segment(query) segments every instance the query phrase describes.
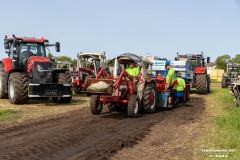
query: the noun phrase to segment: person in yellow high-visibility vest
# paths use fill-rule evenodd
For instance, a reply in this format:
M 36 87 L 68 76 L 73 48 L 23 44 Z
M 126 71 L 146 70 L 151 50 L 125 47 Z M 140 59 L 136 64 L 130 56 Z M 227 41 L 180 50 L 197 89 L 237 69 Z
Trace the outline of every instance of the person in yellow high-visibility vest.
M 171 84 L 175 81 L 174 76 L 175 76 L 175 72 L 171 65 L 167 64 L 166 67 L 166 68 L 168 71 L 166 78 L 167 90 L 169 91 L 169 95 L 168 100 L 169 107 L 171 107 L 172 101 L 172 88 Z
M 131 63 L 129 67 L 130 68 L 125 69 L 126 72 L 130 75 L 134 77 L 137 77 L 139 73 L 139 69 L 136 67 L 134 63 Z
M 178 72 L 177 77 L 177 79 L 176 79 L 178 83 L 179 84 L 174 85 L 174 90 L 178 92 L 183 92 L 185 88 L 185 80 L 181 78 L 181 72 Z

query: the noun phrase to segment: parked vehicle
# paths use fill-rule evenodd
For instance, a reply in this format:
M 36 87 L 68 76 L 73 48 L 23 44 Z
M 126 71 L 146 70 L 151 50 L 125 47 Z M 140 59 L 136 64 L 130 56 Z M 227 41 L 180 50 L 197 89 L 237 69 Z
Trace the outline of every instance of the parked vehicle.
M 205 59 L 202 52 L 201 54 L 191 54 L 179 55 L 177 52 L 177 56 L 174 61 L 171 62 L 172 65 L 174 70 L 178 72 L 181 72 L 183 76 L 181 76 L 185 79 L 186 83 L 190 84 L 191 87 L 196 87 L 196 93 L 201 94 L 205 94 L 210 92 L 210 76 L 211 75 L 207 74 L 207 70 L 205 66 Z M 207 57 L 207 63 L 211 62 L 210 61 L 210 57 Z
M 23 104 L 28 102 L 29 98 L 37 98 L 41 97 L 52 98 L 53 102 L 58 102 L 69 103 L 72 97 L 71 88 L 71 78 L 66 69 L 53 69 L 53 63 L 46 58 L 46 48 L 48 47 L 55 46 L 57 52 L 60 52 L 60 43 L 56 41 L 56 44 L 49 44 L 49 40 L 42 38 L 39 39 L 35 38 L 21 37 L 17 37 L 13 34 L 13 38 L 8 38 L 6 35 L 4 41 L 4 46 L 7 51 L 8 58 L 3 58 L 0 62 L 0 99 L 8 98 L 11 104 Z
M 227 88 L 230 84 L 234 82 L 237 77 L 240 73 L 240 64 L 234 63 L 229 63 L 228 62 L 227 67 L 226 73 L 225 71 L 222 77 L 222 82 L 221 84 L 222 88 Z
M 126 108 L 129 117 L 138 117 L 140 110 L 145 113 L 153 113 L 156 109 L 156 107 L 167 107 L 167 102 L 168 96 L 166 92 L 166 84 L 164 79 L 160 75 L 156 78 L 152 78 L 152 62 L 148 60 L 141 58 L 134 54 L 129 53 L 125 53 L 111 60 L 110 63 L 114 63 L 113 75 L 110 75 L 105 72 L 103 68 L 101 69 L 96 78 L 89 78 L 86 84 L 83 89 L 86 93 L 91 94 L 90 108 L 92 113 L 96 115 L 101 113 L 104 104 L 108 106 L 110 110 L 117 108 Z M 88 92 L 88 87 L 99 82 L 103 82 L 109 85 L 105 92 Z M 127 73 L 124 69 L 128 68 L 130 63 L 135 63 L 140 71 L 139 75 L 135 78 Z M 119 68 L 121 68 L 121 72 L 117 72 Z
M 96 77 L 97 75 L 97 74 L 102 66 L 106 66 L 106 59 L 105 52 L 101 53 L 86 53 L 80 52 L 77 56 L 77 67 L 70 70 L 71 74 L 73 88 L 75 93 L 81 93 L 83 87 L 86 82 L 86 79 L 91 77 L 92 78 Z

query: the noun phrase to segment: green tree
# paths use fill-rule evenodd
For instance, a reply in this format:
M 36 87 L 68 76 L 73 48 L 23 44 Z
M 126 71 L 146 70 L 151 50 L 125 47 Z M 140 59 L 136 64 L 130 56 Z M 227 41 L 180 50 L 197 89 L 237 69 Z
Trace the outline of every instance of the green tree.
M 58 58 L 57 56 L 57 61 L 67 61 L 71 62 L 71 57 L 65 56 L 59 56 Z
M 54 58 L 53 54 L 49 53 L 47 56 L 48 59 L 51 60 L 52 60 L 53 56 Z
M 73 59 L 72 62 L 72 67 L 77 67 L 77 59 Z
M 110 59 L 109 58 L 106 62 L 107 66 L 110 67 L 114 66 L 114 62 L 110 64 L 108 63 L 112 60 Z
M 225 71 L 227 67 L 227 63 L 231 60 L 231 56 L 227 54 L 217 57 L 216 62 L 215 60 L 218 69 L 225 69 Z
M 235 57 L 231 59 L 231 62 L 234 63 L 239 63 L 240 65 L 240 54 L 236 54 L 238 55 L 235 55 Z

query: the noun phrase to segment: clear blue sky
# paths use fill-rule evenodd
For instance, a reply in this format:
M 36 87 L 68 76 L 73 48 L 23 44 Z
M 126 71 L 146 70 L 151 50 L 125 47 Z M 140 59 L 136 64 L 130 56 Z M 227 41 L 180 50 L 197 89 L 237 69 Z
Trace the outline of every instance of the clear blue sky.
M 75 58 L 78 51 L 91 52 L 100 52 L 105 51 L 109 59 L 121 53 L 128 52 L 136 53 L 145 57 L 146 53 L 171 59 L 176 55 L 176 52 L 185 53 L 199 53 L 202 51 L 213 60 L 218 56 L 224 54 L 229 54 L 233 57 L 240 52 L 240 0 L 140 0 L 61 0 L 48 0 L 43 1 L 31 0 L 26 0 L 22 1 L 16 0 L 0 0 L 0 18 L 1 22 L 0 33 L 0 58 L 6 56 L 3 46 L 3 38 L 5 34 L 10 35 L 14 34 L 18 36 L 45 37 L 51 42 L 59 41 L 61 44 L 61 53 L 54 55 L 66 55 Z

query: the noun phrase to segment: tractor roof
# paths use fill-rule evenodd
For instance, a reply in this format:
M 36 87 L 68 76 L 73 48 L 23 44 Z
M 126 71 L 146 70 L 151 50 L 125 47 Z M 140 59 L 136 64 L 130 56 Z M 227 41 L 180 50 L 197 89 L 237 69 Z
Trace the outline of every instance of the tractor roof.
M 149 64 L 153 64 L 153 62 L 151 62 L 151 61 L 140 57 L 135 54 L 129 53 L 126 53 L 122 54 L 115 58 L 110 61 L 109 64 L 114 62 L 117 57 L 118 61 L 124 62 L 125 61 L 127 62 L 125 63 L 133 62 L 139 65 L 140 67 L 142 64 L 142 62 L 145 62 Z
M 99 58 L 100 55 L 102 58 L 106 58 L 105 53 L 86 53 L 80 52 L 78 55 L 78 57 L 87 57 L 91 58 L 89 57 L 94 58 Z
M 39 39 L 32 37 L 16 37 L 16 39 L 22 42 L 35 43 L 41 43 L 48 42 L 48 40 L 43 38 L 43 37 Z M 15 39 L 13 38 L 9 38 L 10 41 L 13 41 Z
M 200 59 L 204 57 L 203 54 L 177 54 L 177 57 L 180 58 L 184 58 L 188 59 L 193 60 L 200 58 Z

